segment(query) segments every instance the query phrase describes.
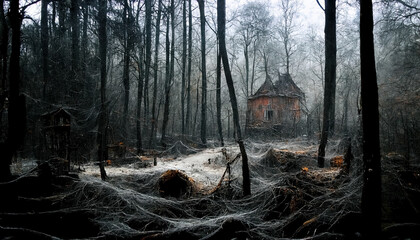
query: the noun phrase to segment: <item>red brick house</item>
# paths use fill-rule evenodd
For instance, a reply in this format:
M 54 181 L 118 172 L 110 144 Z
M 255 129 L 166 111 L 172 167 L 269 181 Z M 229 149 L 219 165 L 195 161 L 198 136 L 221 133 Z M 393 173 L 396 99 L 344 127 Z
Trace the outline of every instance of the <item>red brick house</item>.
M 251 95 L 248 99 L 247 103 L 246 130 L 246 135 L 253 135 L 261 133 L 267 134 L 267 132 L 273 135 L 279 135 L 286 136 L 295 132 L 296 125 L 299 121 L 302 113 L 301 104 L 305 96 L 301 89 L 295 84 L 289 74 L 282 74 L 278 73 L 278 80 L 273 83 L 270 77 L 267 77 L 265 81 L 255 94 Z

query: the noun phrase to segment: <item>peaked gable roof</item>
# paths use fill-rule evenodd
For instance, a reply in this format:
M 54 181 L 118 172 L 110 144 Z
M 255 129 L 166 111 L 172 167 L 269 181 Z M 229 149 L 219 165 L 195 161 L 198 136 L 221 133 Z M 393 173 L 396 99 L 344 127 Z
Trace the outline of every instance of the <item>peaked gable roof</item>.
M 256 92 L 256 93 L 249 97 L 249 99 L 258 98 L 256 97 L 265 96 L 283 96 L 288 97 L 303 98 L 304 94 L 302 90 L 295 84 L 290 75 L 291 74 L 282 74 L 278 73 L 278 79 L 274 84 L 272 81 L 270 76 L 267 76 L 266 80 Z

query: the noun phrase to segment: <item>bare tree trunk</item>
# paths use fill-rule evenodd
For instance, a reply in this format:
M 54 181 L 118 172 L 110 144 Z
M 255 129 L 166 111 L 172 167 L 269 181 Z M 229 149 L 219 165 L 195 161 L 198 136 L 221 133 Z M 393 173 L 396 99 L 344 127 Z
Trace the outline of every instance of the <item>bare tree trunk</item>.
M 181 95 L 181 125 L 182 123 L 181 130 L 183 136 L 185 133 L 185 123 L 184 119 L 185 115 L 185 87 L 186 73 L 187 43 L 187 27 L 186 20 L 187 22 L 186 15 L 186 1 L 188 0 L 183 0 L 183 7 L 182 11 L 183 15 L 183 31 L 182 40 L 183 38 L 182 45 L 183 49 L 182 50 L 182 74 Z
M 89 6 L 87 1 L 83 1 L 83 25 L 82 29 L 81 48 L 81 79 L 83 79 L 84 83 L 84 92 L 83 96 L 85 100 L 86 98 L 88 108 L 92 107 L 94 103 L 94 99 L 91 97 L 93 94 L 94 88 L 92 82 L 92 77 L 87 73 L 88 69 L 87 65 L 88 65 L 88 34 L 89 12 Z
M 72 72 L 73 70 L 72 74 L 75 78 L 79 77 L 77 75 L 79 70 L 80 62 L 80 53 L 79 40 L 80 36 L 79 27 L 79 18 L 78 20 L 79 12 L 79 0 L 71 0 L 70 14 L 72 31 L 71 30 L 72 38 Z
M 7 78 L 8 71 L 7 66 L 8 68 L 8 49 L 9 33 L 9 29 L 6 21 L 4 7 L 4 0 L 0 0 L 0 10 L 1 8 L 0 15 L 0 80 L 0 106 L 3 107 L 7 97 L 5 91 L 8 87 Z M 3 120 L 2 118 L 4 109 L 0 110 L 0 124 Z M 2 134 L 3 129 L 0 129 L 0 134 Z M 1 162 L 0 165 L 1 168 Z
M 158 69 L 159 55 L 160 33 L 160 26 L 162 7 L 162 1 L 158 0 L 158 10 L 156 24 L 156 33 L 155 42 L 155 52 L 154 73 L 154 81 L 153 85 L 154 87 L 153 91 L 152 110 L 152 121 L 151 132 L 149 142 L 149 147 L 151 147 L 155 142 L 157 123 L 158 117 L 156 114 L 157 89 L 158 77 Z
M 12 40 L 10 60 L 9 71 L 9 97 L 8 120 L 8 130 L 6 142 L 0 145 L 0 149 L 2 153 L 2 158 L 0 162 L 0 181 L 9 179 L 11 175 L 10 168 L 11 161 L 13 156 L 22 144 L 24 139 L 26 126 L 26 116 L 25 101 L 23 96 L 19 96 L 20 92 L 20 63 L 21 25 L 23 17 L 19 11 L 19 0 L 11 0 L 10 5 L 9 18 L 12 31 Z
M 252 68 L 251 83 L 250 90 L 250 94 L 251 96 L 254 92 L 255 75 L 256 59 L 256 40 L 254 40 L 253 49 L 253 57 Z
M 48 44 L 49 40 L 48 21 L 48 4 L 49 0 L 42 0 L 41 7 L 41 39 L 42 57 L 42 61 L 43 83 L 43 93 L 42 97 L 45 101 L 46 100 L 46 95 L 47 97 L 46 90 L 49 78 L 49 67 L 48 69 L 49 63 L 49 54 L 48 50 L 49 50 Z
M 0 40 L 1 64 L 1 69 L 0 69 L 2 72 L 0 78 L 1 76 L 1 85 L 2 89 L 6 89 L 7 75 L 7 67 L 8 51 L 7 53 L 8 48 L 9 34 L 9 29 L 6 20 L 4 12 L 4 0 L 0 0 L 1 7 L 0 9 L 2 10 L 0 13 L 0 34 L 1 42 Z
M 136 121 L 136 125 L 137 147 L 137 154 L 141 154 L 143 152 L 142 137 L 141 113 L 141 109 L 143 94 L 144 69 L 143 57 L 144 55 L 144 44 L 141 29 L 142 28 L 138 25 L 137 36 L 138 34 L 138 46 L 139 56 L 138 67 L 139 71 L 138 75 L 137 104 Z M 136 21 L 137 25 L 139 22 L 138 19 L 140 10 L 139 9 L 136 15 Z
M 205 16 L 205 9 L 204 0 L 197 0 L 199 5 L 200 14 L 201 36 L 201 52 L 202 60 L 201 64 L 202 80 L 202 89 L 201 112 L 201 135 L 200 133 L 201 142 L 205 145 L 207 142 L 207 125 L 206 127 L 207 119 L 207 113 L 206 115 L 207 107 L 207 90 L 206 67 L 206 42 L 205 27 L 206 23 Z
M 161 145 L 165 146 L 166 130 L 168 124 L 169 116 L 170 94 L 171 86 L 171 82 L 170 61 L 170 40 L 169 35 L 170 29 L 169 14 L 166 14 L 166 63 L 165 84 L 165 99 L 164 108 L 163 119 L 162 128 Z
M 174 0 L 171 0 L 171 9 L 170 7 L 171 13 L 170 11 L 171 17 L 171 50 L 170 55 L 171 53 L 171 59 L 170 78 L 171 84 L 175 81 L 174 77 L 175 71 L 174 73 L 175 61 L 175 5 Z M 175 116 L 175 111 L 172 112 L 174 112 L 173 116 Z
M 228 133 L 227 136 L 229 140 L 230 136 L 230 112 L 228 108 L 227 112 L 228 110 L 228 130 L 227 128 Z
M 99 115 L 98 125 L 98 134 L 97 138 L 99 143 L 98 156 L 101 178 L 102 180 L 106 180 L 107 176 L 104 166 L 104 162 L 107 158 L 107 150 L 106 146 L 107 132 L 106 126 L 108 121 L 107 111 L 106 94 L 106 66 L 107 44 L 107 32 L 106 28 L 107 16 L 107 0 L 99 0 L 98 11 L 98 26 L 99 48 L 100 68 L 101 88 L 100 86 L 101 100 L 101 107 Z
M 191 116 L 190 118 L 191 112 L 191 77 L 192 57 L 192 15 L 191 0 L 188 0 L 189 4 L 188 8 L 189 16 L 189 24 L 188 29 L 189 27 L 188 34 L 188 57 L 187 78 L 187 104 L 186 108 L 187 108 L 185 123 L 186 132 L 190 134 L 190 122 Z
M 318 151 L 318 167 L 324 167 L 325 157 L 325 150 L 330 132 L 330 125 L 333 118 L 334 118 L 332 110 L 335 93 L 336 61 L 336 9 L 335 4 L 336 0 L 326 0 L 325 3 L 325 71 L 324 99 L 323 121 L 321 135 L 321 139 Z
M 370 239 L 379 238 L 381 231 L 381 160 L 380 151 L 379 128 L 378 92 L 375 62 L 373 28 L 373 13 L 371 0 L 365 0 L 360 2 L 360 46 L 361 68 L 361 91 L 362 113 L 363 137 L 363 153 L 364 171 L 363 176 L 364 182 L 362 194 L 362 202 L 361 206 L 364 222 L 364 239 Z
M 152 0 L 145 0 L 145 8 L 146 14 L 145 18 L 146 38 L 145 45 L 146 43 L 145 52 L 146 56 L 145 67 L 145 72 L 144 93 L 144 118 L 145 124 L 150 122 L 148 121 L 149 115 L 149 98 L 148 89 L 150 76 L 151 54 L 151 49 L 152 33 L 151 29 L 152 21 L 152 8 L 151 4 Z
M 52 49 L 58 49 L 55 52 L 53 61 L 57 65 L 52 69 L 56 69 L 51 75 L 54 79 L 53 78 L 52 88 L 57 91 L 52 91 L 52 100 L 55 102 L 61 102 L 65 100 L 63 96 L 67 96 L 67 87 L 66 85 L 68 81 L 63 81 L 60 79 L 67 78 L 68 68 L 66 68 L 66 60 L 65 58 L 67 54 L 66 50 L 68 46 L 67 45 L 65 40 L 66 32 L 66 28 L 65 24 L 67 21 L 66 6 L 65 1 L 58 1 L 57 5 L 58 11 L 58 26 L 56 36 L 58 37 L 57 42 L 53 42 Z
M 124 55 L 123 74 L 124 96 L 123 121 L 123 130 L 122 128 L 124 140 L 126 143 L 128 140 L 128 122 L 129 122 L 128 118 L 129 96 L 130 90 L 129 71 L 131 52 L 133 45 L 133 34 L 132 28 L 133 30 L 132 23 L 133 23 L 131 10 L 129 6 L 128 0 L 124 0 L 123 20 L 124 22 Z
M 229 65 L 227 52 L 226 48 L 225 37 L 225 18 L 226 11 L 225 0 L 217 0 L 217 14 L 218 30 L 219 44 L 220 52 L 224 68 L 225 75 L 227 84 L 229 89 L 229 93 L 232 107 L 234 123 L 236 131 L 237 137 L 237 141 L 239 145 L 242 157 L 242 163 L 243 185 L 243 192 L 244 196 L 252 195 L 251 194 L 250 178 L 249 173 L 248 158 L 242 138 L 240 126 L 239 121 L 239 116 L 234 86 L 232 77 Z
M 249 46 L 247 42 L 245 44 L 244 54 L 245 60 L 246 76 L 245 82 L 246 86 L 246 99 L 248 99 L 249 95 L 249 73 L 250 69 L 249 64 Z
M 217 57 L 217 66 L 216 73 L 217 71 L 216 86 L 216 105 L 217 117 L 218 133 L 221 146 L 224 146 L 223 134 L 221 118 L 221 61 L 222 61 L 220 52 L 218 50 Z
M 199 109 L 199 80 L 197 80 L 196 95 L 196 108 L 195 112 L 194 119 L 192 127 L 193 128 L 192 135 L 195 136 L 195 132 L 197 121 L 197 117 Z

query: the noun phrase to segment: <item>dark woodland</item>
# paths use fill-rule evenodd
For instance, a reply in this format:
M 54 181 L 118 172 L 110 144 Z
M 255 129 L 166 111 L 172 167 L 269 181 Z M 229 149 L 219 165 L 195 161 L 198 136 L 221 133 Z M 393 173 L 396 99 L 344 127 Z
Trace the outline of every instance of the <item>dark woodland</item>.
M 239 1 L 207 0 L 1 0 L 0 20 L 0 239 L 244 239 L 344 239 L 365 239 L 420 240 L 420 2 L 416 0 L 260 0 Z

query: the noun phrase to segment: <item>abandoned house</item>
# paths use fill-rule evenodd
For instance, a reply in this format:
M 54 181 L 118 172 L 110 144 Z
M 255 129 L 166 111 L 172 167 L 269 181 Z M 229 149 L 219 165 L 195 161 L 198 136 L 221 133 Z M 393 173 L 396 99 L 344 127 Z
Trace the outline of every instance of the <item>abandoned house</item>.
M 296 134 L 296 126 L 300 119 L 302 114 L 301 104 L 305 97 L 304 93 L 302 91 L 294 82 L 289 74 L 282 74 L 278 73 L 278 80 L 273 83 L 270 77 L 268 76 L 263 84 L 254 94 L 249 97 L 247 103 L 246 126 L 246 134 L 249 136 L 256 136 L 260 134 L 275 136 L 288 136 Z

